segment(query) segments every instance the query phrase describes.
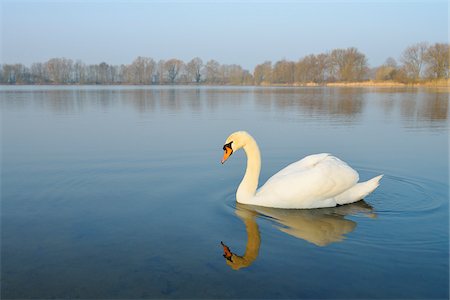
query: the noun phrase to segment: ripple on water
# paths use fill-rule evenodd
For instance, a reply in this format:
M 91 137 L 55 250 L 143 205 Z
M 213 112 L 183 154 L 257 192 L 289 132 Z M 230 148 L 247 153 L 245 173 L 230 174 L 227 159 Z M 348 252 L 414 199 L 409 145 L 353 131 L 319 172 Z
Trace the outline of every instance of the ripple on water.
M 344 240 L 351 245 L 362 245 L 370 247 L 384 249 L 388 247 L 402 251 L 412 252 L 423 251 L 438 251 L 445 247 L 448 240 L 447 226 L 443 226 L 447 219 L 448 206 L 446 195 L 447 188 L 442 184 L 429 180 L 403 177 L 392 174 L 384 174 L 380 187 L 365 199 L 371 209 L 362 211 L 358 209 L 345 209 L 345 206 L 339 207 L 334 212 L 329 212 L 325 209 L 316 210 L 318 214 L 331 214 L 340 215 L 344 218 L 355 222 L 356 226 L 353 230 L 345 234 Z M 236 203 L 234 190 L 228 190 L 224 195 L 225 209 L 231 214 L 235 215 L 235 211 L 240 208 Z M 277 223 L 277 220 L 260 212 L 257 217 L 263 222 Z M 363 170 L 365 179 L 380 173 L 373 170 Z M 342 255 L 351 249 L 338 249 Z M 262 226 L 260 230 L 264 230 L 265 226 Z
M 360 224 L 363 232 L 356 238 L 351 238 L 351 243 L 369 245 L 376 248 L 383 249 L 389 248 L 409 253 L 440 252 L 448 245 L 448 216 L 447 187 L 434 181 L 414 178 L 397 176 L 392 174 L 385 174 L 379 188 L 366 199 L 374 207 L 374 212 L 377 216 L 377 222 L 373 224 Z
M 377 197 L 373 197 L 373 203 L 379 213 L 386 215 L 393 215 L 404 218 L 410 218 L 414 216 L 427 218 L 432 217 L 434 213 L 440 212 L 446 203 L 444 194 L 446 189 L 442 184 L 429 180 L 421 180 L 413 178 L 408 178 L 386 174 L 382 181 L 382 185 L 377 192 Z
M 410 218 L 412 213 L 416 213 L 422 215 L 435 211 L 440 211 L 445 204 L 445 195 L 441 192 L 445 191 L 445 187 L 436 182 L 428 180 L 428 181 L 411 178 L 406 178 L 389 174 L 385 174 L 382 179 L 380 187 L 368 197 L 369 201 L 374 207 L 377 213 L 388 215 L 396 215 L 402 217 Z M 225 202 L 229 208 L 235 209 L 236 205 L 235 190 L 228 190 L 224 197 Z M 442 191 L 437 194 L 436 191 Z M 425 215 L 430 217 L 429 213 Z M 429 191 L 434 188 L 436 190 Z

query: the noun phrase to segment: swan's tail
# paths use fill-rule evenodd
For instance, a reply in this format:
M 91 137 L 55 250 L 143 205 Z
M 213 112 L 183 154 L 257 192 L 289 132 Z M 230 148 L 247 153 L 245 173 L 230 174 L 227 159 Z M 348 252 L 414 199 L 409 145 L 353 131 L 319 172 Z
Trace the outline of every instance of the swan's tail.
M 336 203 L 340 205 L 351 203 L 361 200 L 372 192 L 379 186 L 381 178 L 383 177 L 383 175 L 379 175 L 365 182 L 358 183 L 354 186 L 348 190 L 337 196 L 335 198 Z

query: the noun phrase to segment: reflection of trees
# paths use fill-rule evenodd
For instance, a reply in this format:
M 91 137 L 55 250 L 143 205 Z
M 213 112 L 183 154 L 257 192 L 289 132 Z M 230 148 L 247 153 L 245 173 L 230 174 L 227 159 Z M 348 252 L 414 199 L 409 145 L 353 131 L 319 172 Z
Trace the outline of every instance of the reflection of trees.
M 421 100 L 418 112 L 419 118 L 423 120 L 434 121 L 447 120 L 448 113 L 448 109 L 449 101 L 448 94 L 441 93 L 437 93 L 431 94 L 432 93 L 423 94 L 424 98 L 422 102 Z
M 402 119 L 410 126 L 421 126 L 427 125 L 435 127 L 437 122 L 447 121 L 448 115 L 449 98 L 447 93 L 439 93 L 418 92 L 409 94 L 400 101 L 399 100 Z
M 160 90 L 159 100 L 162 108 L 166 110 L 172 111 L 180 111 L 182 105 L 179 91 L 174 89 L 162 89 L 164 90 Z
M 235 92 L 231 92 L 227 90 L 195 87 L 196 88 L 176 88 L 157 88 L 121 91 L 122 97 L 126 103 L 133 105 L 139 112 L 152 111 L 159 109 L 166 111 L 173 112 L 190 111 L 197 114 L 204 110 L 213 111 L 222 106 L 234 105 L 239 106 L 242 101 L 242 93 L 248 93 L 243 91 Z
M 252 91 L 244 87 L 244 89 L 238 88 L 212 88 L 204 90 L 205 96 L 205 101 L 206 99 L 208 109 L 213 111 L 222 106 L 230 106 L 234 108 L 240 107 L 243 103 L 243 99 Z
M 417 102 L 415 98 L 413 97 L 409 97 L 407 98 L 402 98 L 400 102 L 400 107 L 401 115 L 403 118 L 404 119 L 414 118 L 416 115 L 417 106 Z
M 298 98 L 300 105 L 305 109 L 312 112 L 319 112 L 322 114 L 327 114 L 337 116 L 353 117 L 361 113 L 364 105 L 363 98 L 363 92 L 352 89 L 329 89 L 325 95 L 322 93 L 318 95 L 317 93 Z
M 155 110 L 156 106 L 156 102 L 154 94 L 155 94 L 155 90 L 144 89 L 140 89 L 136 90 L 132 89 L 132 90 L 119 91 L 121 102 L 125 104 L 129 104 L 130 103 L 141 113 L 151 112 Z
M 307 241 L 317 246 L 323 247 L 333 243 L 342 241 L 346 235 L 354 230 L 358 224 L 354 221 L 346 219 L 347 215 L 364 214 L 371 218 L 376 217 L 371 206 L 362 200 L 358 202 L 338 207 L 317 209 L 305 209 L 301 210 L 291 209 L 279 209 L 245 205 L 237 203 L 235 214 L 244 222 L 247 235 L 247 241 L 245 253 L 241 256 L 234 253 L 224 243 L 224 255 L 227 265 L 236 270 L 249 266 L 255 261 L 258 255 L 261 242 L 260 232 L 255 219 L 259 216 L 268 218 L 274 222 L 279 230 L 294 237 Z
M 352 119 L 359 115 L 362 111 L 365 103 L 363 100 L 364 92 L 358 89 L 346 88 L 280 88 L 276 89 L 259 89 L 254 92 L 258 93 L 257 100 L 257 105 L 269 108 L 273 108 L 277 110 L 288 111 L 296 110 L 302 112 L 302 114 L 317 115 L 328 115 L 346 119 Z M 266 95 L 270 92 L 270 96 Z
M 302 115 L 346 122 L 353 122 L 359 118 L 365 113 L 371 113 L 365 107 L 380 107 L 382 112 L 390 118 L 395 119 L 401 118 L 409 126 L 438 126 L 447 120 L 449 107 L 448 93 L 414 88 L 375 89 L 341 88 L 265 88 L 213 87 L 115 87 L 108 88 L 86 87 L 63 87 L 53 88 L 20 89 L 2 92 L 2 107 L 10 109 L 21 109 L 29 105 L 61 114 L 77 113 L 91 107 L 107 110 L 119 104 L 133 107 L 141 113 L 154 113 L 161 110 L 171 112 L 191 112 L 197 114 L 203 111 L 212 112 L 222 108 L 224 112 L 234 111 L 245 105 L 254 105 L 263 112 L 285 113 L 296 112 Z M 370 106 L 365 105 L 370 102 Z
M 385 115 L 391 115 L 393 112 L 397 102 L 399 101 L 396 96 L 398 95 L 390 93 L 389 94 L 385 94 L 384 99 L 384 101 L 379 101 L 381 102 L 381 106 Z
M 47 109 L 59 114 L 70 114 L 78 112 L 83 111 L 88 104 L 87 103 L 88 99 L 85 91 L 77 90 L 45 90 L 41 92 L 33 93 L 36 104 L 40 107 L 47 110 Z
M 98 101 L 100 107 L 105 110 L 109 109 L 117 100 L 117 98 L 112 90 L 99 90 L 98 93 L 95 94 L 96 98 L 96 101 Z
M 104 109 L 108 109 L 117 102 L 117 95 L 113 90 L 105 89 L 93 89 L 63 88 L 53 89 L 42 89 L 11 93 L 6 99 L 10 104 L 16 106 L 21 102 L 24 106 L 31 105 L 36 108 L 53 112 L 57 114 L 72 114 L 82 112 L 88 107 L 98 107 Z M 19 99 L 23 99 L 23 101 L 18 101 Z
M 201 112 L 203 108 L 202 104 L 203 100 L 203 95 L 200 88 L 195 88 L 185 95 L 185 100 L 187 104 L 187 105 L 192 111 L 197 112 Z

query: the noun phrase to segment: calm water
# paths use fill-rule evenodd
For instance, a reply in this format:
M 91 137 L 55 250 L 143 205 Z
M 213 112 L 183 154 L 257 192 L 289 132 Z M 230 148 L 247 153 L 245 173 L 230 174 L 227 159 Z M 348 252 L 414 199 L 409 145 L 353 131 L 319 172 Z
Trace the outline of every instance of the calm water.
M 448 114 L 448 93 L 417 89 L 272 88 L 116 87 L 1 87 L 0 104 L 2 122 L 1 199 L 1 298 L 449 298 Z M 363 202 L 337 208 L 306 210 L 257 209 L 235 204 L 235 191 L 245 171 L 245 154 L 239 151 L 224 165 L 220 164 L 223 143 L 230 133 L 241 129 L 249 131 L 259 143 L 262 153 L 261 183 L 287 164 L 313 153 L 330 152 L 346 161 L 359 171 L 362 181 L 384 172 L 381 186 Z M 223 258 L 222 240 L 234 254 L 232 262 Z

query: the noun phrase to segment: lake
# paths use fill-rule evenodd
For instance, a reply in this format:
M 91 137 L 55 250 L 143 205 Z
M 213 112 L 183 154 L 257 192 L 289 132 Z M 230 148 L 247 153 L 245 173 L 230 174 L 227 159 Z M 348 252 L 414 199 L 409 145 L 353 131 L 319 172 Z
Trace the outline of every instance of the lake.
M 1 298 L 346 298 L 449 298 L 449 209 L 448 138 L 449 94 L 438 90 L 411 88 L 323 88 L 192 87 L 43 86 L 3 86 L 0 91 L 1 129 Z M 262 153 L 261 185 L 273 174 L 290 163 L 310 154 L 329 152 L 347 162 L 359 172 L 362 181 L 384 173 L 380 187 L 362 201 L 334 208 L 305 210 L 256 209 L 235 203 L 235 192 L 245 170 L 245 153 L 239 150 L 222 166 L 223 145 L 229 133 L 245 129 L 256 138 Z M 222 242 L 233 252 L 233 261 L 224 258 Z

